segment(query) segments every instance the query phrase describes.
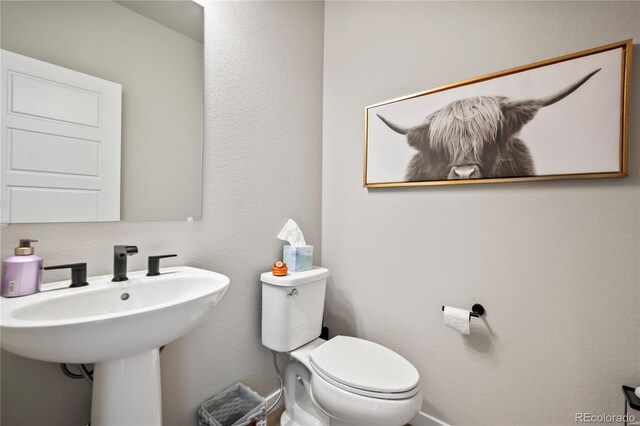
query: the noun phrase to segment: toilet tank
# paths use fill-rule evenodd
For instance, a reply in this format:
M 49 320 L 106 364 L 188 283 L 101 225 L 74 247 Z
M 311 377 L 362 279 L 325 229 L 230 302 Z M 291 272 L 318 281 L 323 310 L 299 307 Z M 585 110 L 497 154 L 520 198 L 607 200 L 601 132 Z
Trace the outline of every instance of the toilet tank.
M 269 272 L 261 273 L 262 289 L 262 345 L 279 352 L 287 352 L 297 348 L 317 338 L 321 333 L 326 283 L 329 273 L 328 269 L 314 266 L 313 270 L 289 274 L 283 277 L 278 277 Z

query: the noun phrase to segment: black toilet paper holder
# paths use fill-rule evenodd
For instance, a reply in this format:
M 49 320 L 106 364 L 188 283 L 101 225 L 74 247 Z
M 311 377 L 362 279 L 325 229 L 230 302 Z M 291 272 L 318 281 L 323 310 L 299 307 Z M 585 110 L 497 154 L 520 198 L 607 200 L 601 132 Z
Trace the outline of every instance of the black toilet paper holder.
M 470 316 L 471 317 L 472 316 L 478 318 L 482 317 L 485 313 L 485 311 L 484 307 L 480 304 L 474 304 L 471 309 Z M 443 312 L 445 308 L 443 304 L 442 309 Z

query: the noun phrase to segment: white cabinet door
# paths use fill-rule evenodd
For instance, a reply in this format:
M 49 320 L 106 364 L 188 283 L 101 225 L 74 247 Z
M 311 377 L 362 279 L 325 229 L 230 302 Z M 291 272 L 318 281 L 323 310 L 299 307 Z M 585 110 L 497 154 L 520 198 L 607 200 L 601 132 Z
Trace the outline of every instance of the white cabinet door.
M 1 172 L 0 179 L 2 206 L 1 219 L 4 223 L 115 221 L 120 219 L 121 113 L 122 88 L 119 84 L 3 50 L 1 54 L 1 154 Z

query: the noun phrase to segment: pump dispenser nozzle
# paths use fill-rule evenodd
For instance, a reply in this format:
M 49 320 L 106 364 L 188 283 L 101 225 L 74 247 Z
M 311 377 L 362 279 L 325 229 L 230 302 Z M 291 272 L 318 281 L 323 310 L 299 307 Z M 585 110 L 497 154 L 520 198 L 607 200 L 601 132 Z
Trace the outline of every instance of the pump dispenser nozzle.
M 32 248 L 31 243 L 34 242 L 38 242 L 38 240 L 28 239 L 21 239 L 19 242 L 19 247 L 15 247 L 15 255 L 21 256 L 26 255 L 33 255 L 35 251 L 33 246 Z

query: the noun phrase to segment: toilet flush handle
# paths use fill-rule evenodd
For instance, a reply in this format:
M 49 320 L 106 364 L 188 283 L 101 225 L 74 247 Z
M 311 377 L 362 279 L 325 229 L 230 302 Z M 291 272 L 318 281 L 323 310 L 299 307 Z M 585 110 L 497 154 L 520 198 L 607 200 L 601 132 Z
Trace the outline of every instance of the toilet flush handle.
M 287 297 L 296 297 L 298 294 L 298 290 L 294 288 L 291 292 L 287 294 Z

